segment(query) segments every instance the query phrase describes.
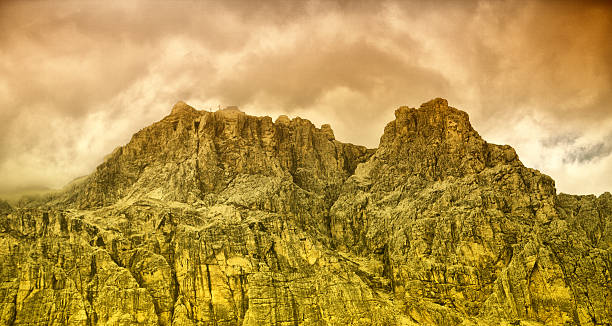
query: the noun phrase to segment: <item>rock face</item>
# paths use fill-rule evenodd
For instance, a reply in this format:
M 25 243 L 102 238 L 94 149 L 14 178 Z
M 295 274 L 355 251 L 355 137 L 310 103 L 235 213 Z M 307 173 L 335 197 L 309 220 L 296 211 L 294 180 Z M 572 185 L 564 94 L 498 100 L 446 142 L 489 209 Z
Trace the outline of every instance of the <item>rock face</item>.
M 337 141 L 329 124 L 317 128 L 307 120 L 248 116 L 234 107 L 214 112 L 198 111 L 182 102 L 176 103 L 169 116 L 135 134 L 128 144 L 115 150 L 91 175 L 50 198 L 15 207 L 0 202 L 0 324 L 111 325 L 511 325 L 565 324 L 602 325 L 612 323 L 612 195 L 590 196 L 557 195 L 552 178 L 523 166 L 512 147 L 489 144 L 471 127 L 466 113 L 448 106 L 446 100 L 436 98 L 417 109 L 402 107 L 396 111 L 396 119 L 388 124 L 376 150 Z

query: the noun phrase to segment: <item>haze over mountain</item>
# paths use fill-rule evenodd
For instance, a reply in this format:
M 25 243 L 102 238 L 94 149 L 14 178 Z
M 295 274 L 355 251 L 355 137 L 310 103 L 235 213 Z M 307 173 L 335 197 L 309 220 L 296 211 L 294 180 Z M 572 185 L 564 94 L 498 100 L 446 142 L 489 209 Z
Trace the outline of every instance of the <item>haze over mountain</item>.
M 249 116 L 235 107 L 211 112 L 178 101 L 165 118 L 135 133 L 127 144 L 116 148 L 92 173 L 49 196 L 25 199 L 16 208 L 0 200 L 0 323 L 8 325 L 526 325 L 603 325 L 612 323 L 612 196 L 608 191 L 598 197 L 557 194 L 554 179 L 524 165 L 512 147 L 487 143 L 470 124 L 468 114 L 438 97 L 416 108 L 398 107 L 375 149 L 337 141 L 330 125 L 318 127 L 303 118 Z
M 385 124 L 393 118 L 393 108 L 441 96 L 471 113 L 473 124 L 489 141 L 513 145 L 525 163 L 554 177 L 561 192 L 599 194 L 612 188 L 612 150 L 610 136 L 612 128 L 612 11 L 608 1 L 268 1 L 263 4 L 246 1 L 5 1 L 0 1 L 0 193 L 12 193 L 19 189 L 44 187 L 59 188 L 74 178 L 90 173 L 114 147 L 128 141 L 133 132 L 157 120 L 179 99 L 203 109 L 236 105 L 251 115 L 281 115 L 309 117 L 317 126 L 328 123 L 334 126 L 335 136 L 342 141 L 376 147 Z

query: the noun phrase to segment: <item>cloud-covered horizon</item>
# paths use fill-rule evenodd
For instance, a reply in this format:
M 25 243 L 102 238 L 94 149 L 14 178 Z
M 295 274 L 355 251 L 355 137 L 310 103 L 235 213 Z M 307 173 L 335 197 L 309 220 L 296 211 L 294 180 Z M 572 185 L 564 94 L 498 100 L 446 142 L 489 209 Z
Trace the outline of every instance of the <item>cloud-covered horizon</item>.
M 4 1 L 0 6 L 0 193 L 39 187 L 59 188 L 75 177 L 90 173 L 113 148 L 127 143 L 133 133 L 168 114 L 173 104 L 181 99 L 199 109 L 236 105 L 249 114 L 302 116 L 318 125 L 330 122 L 338 140 L 376 147 L 385 124 L 392 120 L 395 108 L 404 105 L 415 107 L 435 97 L 447 98 L 450 105 L 468 112 L 475 128 L 486 141 L 513 145 L 524 164 L 555 178 L 558 191 L 582 194 L 612 191 L 612 73 L 612 7 L 605 2 L 535 1 L 411 2 L 403 1 L 269 1 L 262 4 L 246 1 L 136 1 L 107 3 L 84 1 Z

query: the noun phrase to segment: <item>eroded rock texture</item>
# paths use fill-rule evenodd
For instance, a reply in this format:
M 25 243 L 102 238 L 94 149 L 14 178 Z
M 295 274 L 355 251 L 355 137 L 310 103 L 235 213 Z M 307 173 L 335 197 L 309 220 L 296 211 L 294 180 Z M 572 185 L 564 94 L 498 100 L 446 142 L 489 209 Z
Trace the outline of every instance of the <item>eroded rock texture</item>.
M 198 111 L 180 101 L 164 119 L 136 133 L 130 143 L 114 151 L 94 173 L 44 201 L 24 201 L 17 208 L 0 201 L 0 325 L 392 325 L 496 325 L 501 324 L 604 325 L 612 322 L 612 195 L 590 196 L 557 195 L 552 178 L 523 166 L 512 147 L 489 144 L 471 127 L 466 113 L 450 107 L 444 99 L 435 99 L 417 108 L 400 107 L 394 120 L 387 125 L 378 150 L 338 142 L 328 124 L 318 129 L 307 120 L 248 116 L 234 108 L 213 112 Z

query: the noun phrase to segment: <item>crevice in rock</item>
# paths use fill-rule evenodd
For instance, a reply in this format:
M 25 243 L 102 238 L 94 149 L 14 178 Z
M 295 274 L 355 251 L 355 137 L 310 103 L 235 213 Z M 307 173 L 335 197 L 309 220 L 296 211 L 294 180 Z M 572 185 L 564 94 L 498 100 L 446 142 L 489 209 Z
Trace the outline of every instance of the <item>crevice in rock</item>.
M 97 325 L 97 315 L 93 306 L 94 294 L 98 292 L 97 288 L 97 282 L 90 281 L 88 285 L 86 290 L 81 289 L 80 293 L 83 300 L 84 300 L 85 312 L 87 320 L 89 326 Z M 91 256 L 92 261 L 91 265 L 95 265 L 95 256 Z M 90 272 L 90 274 L 95 275 L 95 272 Z M 94 285 L 96 286 L 95 290 L 93 289 Z M 80 279 L 80 272 L 79 277 Z M 92 281 L 93 277 L 92 275 Z
M 235 301 L 234 295 L 235 296 L 234 290 L 231 285 L 231 277 L 226 274 L 224 274 L 225 277 L 224 282 L 229 292 L 229 300 L 231 304 L 233 313 L 234 313 L 234 317 L 233 320 L 237 323 L 239 322 L 241 318 L 242 318 Z
M 42 235 L 46 235 L 47 231 L 47 228 L 49 224 L 49 213 L 47 212 L 43 212 L 42 215 L 42 222 L 41 233 Z
M 110 252 L 107 251 L 108 254 L 112 261 L 119 267 L 123 268 L 125 267 L 121 261 L 120 262 L 116 241 L 114 238 L 113 241 L 111 245 L 113 250 Z
M 173 303 L 171 313 L 171 321 L 174 317 L 176 304 L 177 304 L 180 289 L 176 271 L 175 260 L 175 250 L 174 246 L 170 246 L 169 256 L 167 261 L 170 268 L 172 280 L 173 285 L 171 285 L 172 295 L 172 301 Z
M 97 268 L 96 259 L 93 255 L 91 258 L 90 267 L 90 279 L 93 279 L 97 272 Z
M 210 298 L 209 301 L 209 309 L 211 316 L 212 321 L 213 319 L 213 325 L 217 326 L 217 320 L 214 309 L 213 300 L 212 285 L 209 264 L 206 264 L 206 272 L 207 282 L 209 293 Z
M 203 184 L 202 179 L 199 154 L 200 152 L 200 146 L 199 125 L 199 121 L 195 122 L 194 121 L 194 126 L 196 141 L 195 160 L 195 164 L 196 172 L 195 170 L 196 180 L 197 186 L 200 193 L 200 199 L 204 198 L 206 191 Z
M 239 281 L 240 286 L 241 298 L 241 319 L 244 319 L 245 316 L 249 306 L 249 302 L 248 297 L 246 294 L 247 275 L 244 272 L 242 267 L 240 267 Z
M 7 325 L 10 326 L 14 326 L 16 321 L 17 313 L 17 294 L 15 294 L 13 298 L 13 305 L 12 312 L 9 318 L 8 317 Z
M 134 265 L 136 262 L 138 257 L 135 255 L 139 254 L 133 252 L 125 268 L 136 282 L 140 288 L 145 289 L 151 298 L 156 316 L 158 317 L 158 321 L 161 320 L 161 316 L 163 312 L 160 307 L 158 300 L 153 294 L 154 294 L 151 288 L 146 285 L 140 273 L 134 270 Z
M 393 266 L 390 258 L 389 249 L 389 244 L 387 243 L 383 246 L 382 259 L 383 265 L 383 269 L 382 276 L 390 280 L 390 286 L 393 293 L 395 293 L 395 285 Z

